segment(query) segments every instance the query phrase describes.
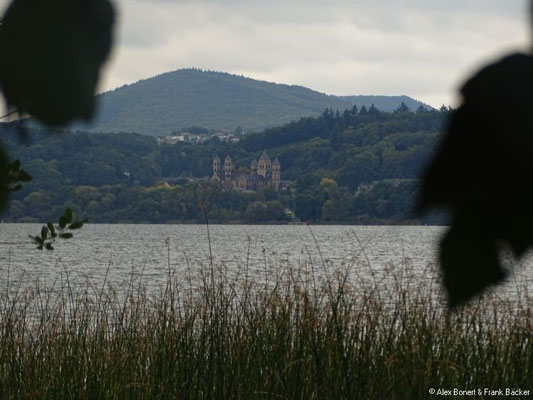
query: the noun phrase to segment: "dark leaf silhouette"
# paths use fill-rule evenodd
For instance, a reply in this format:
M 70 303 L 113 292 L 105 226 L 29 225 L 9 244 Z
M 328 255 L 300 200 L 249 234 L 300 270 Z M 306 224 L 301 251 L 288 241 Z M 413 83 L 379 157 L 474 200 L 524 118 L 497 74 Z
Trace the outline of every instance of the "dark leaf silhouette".
M 27 112 L 46 124 L 53 125 L 64 124 L 75 118 L 90 119 L 94 111 L 94 96 L 101 66 L 108 56 L 111 48 L 114 17 L 113 8 L 109 0 L 50 0 L 46 1 L 14 0 L 7 9 L 0 27 L 0 87 L 8 105 L 22 113 Z
M 41 236 L 43 240 L 46 240 L 48 236 L 49 231 L 47 227 L 45 226 L 43 226 L 41 232 Z
M 68 229 L 73 230 L 79 229 L 89 220 L 85 219 L 84 220 L 78 221 L 77 221 L 73 223 L 68 226 Z
M 58 235 L 56 234 L 54 225 L 48 221 L 47 226 L 50 232 L 51 237 L 54 238 Z
M 11 114 L 15 111 L 20 115 L 28 113 L 47 125 L 62 125 L 76 118 L 89 120 L 94 112 L 95 102 L 94 98 L 101 67 L 109 55 L 112 43 L 112 32 L 114 21 L 114 9 L 109 0 L 52 0 L 44 1 L 22 0 L 13 0 L 0 21 L 0 87 Z M 19 182 L 31 181 L 30 175 L 22 169 L 18 160 L 10 164 L 9 159 L 2 145 L 0 145 L 0 212 L 6 209 L 9 194 L 22 188 Z M 38 249 L 42 249 L 48 233 L 43 229 Z M 19 135 L 24 137 L 25 131 L 23 124 L 19 124 Z M 63 217 L 62 229 L 73 220 Z M 49 228 L 52 239 L 58 235 Z M 46 248 L 51 251 L 54 246 L 46 244 Z
M 44 242 L 40 236 L 33 236 L 29 235 L 29 236 L 33 241 L 36 244 L 40 245 Z
M 10 168 L 9 159 L 4 149 L 0 145 L 0 211 L 6 208 L 10 191 L 9 189 L 10 187 L 9 177 L 10 173 Z
M 84 224 L 88 222 L 86 218 L 79 221 L 73 221 L 73 213 L 71 208 L 67 208 L 64 213 L 59 219 L 57 226 L 50 222 L 43 226 L 41 230 L 41 235 L 33 236 L 29 236 L 36 245 L 37 243 L 37 249 L 42 250 L 45 248 L 47 250 L 54 250 L 53 244 L 55 243 L 56 238 L 65 239 L 69 239 L 73 238 L 73 234 L 67 231 L 82 228 Z
M 20 190 L 23 186 L 18 182 L 29 182 L 32 178 L 25 170 L 21 169 L 20 161 L 16 160 L 10 164 L 2 148 L 0 146 L 0 211 L 6 206 L 9 194 Z
M 61 216 L 59 219 L 58 227 L 61 229 L 63 229 L 65 228 L 67 224 L 67 220 L 66 220 L 65 216 Z
M 438 152 L 426 172 L 420 193 L 419 209 L 424 210 L 436 206 L 446 207 L 452 211 L 451 226 L 441 243 L 440 258 L 444 282 L 451 308 L 464 303 L 491 285 L 501 282 L 506 274 L 499 260 L 499 251 L 503 243 L 509 245 L 516 256 L 521 256 L 533 243 L 533 190 L 530 183 L 533 172 L 533 76 L 533 56 L 522 54 L 512 54 L 481 70 L 465 83 L 461 91 L 463 103 L 451 116 L 445 137 Z
M 64 213 L 59 219 L 58 224 L 59 228 L 62 229 L 66 228 L 67 224 L 69 224 L 72 220 L 73 216 L 72 215 L 72 210 L 69 208 L 67 208 Z
M 71 208 L 67 208 L 65 211 L 63 217 L 64 215 L 65 220 L 67 223 L 71 223 L 73 219 L 73 212 Z

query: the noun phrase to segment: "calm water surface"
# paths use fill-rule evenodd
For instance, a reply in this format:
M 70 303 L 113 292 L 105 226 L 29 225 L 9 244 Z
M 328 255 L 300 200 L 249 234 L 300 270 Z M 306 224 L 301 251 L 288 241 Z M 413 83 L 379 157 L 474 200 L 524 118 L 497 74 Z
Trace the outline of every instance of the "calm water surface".
M 116 286 L 124 285 L 134 276 L 142 276 L 143 283 L 152 287 L 161 287 L 166 281 L 170 269 L 177 276 L 186 276 L 190 270 L 193 274 L 210 265 L 212 254 L 213 265 L 224 268 L 229 274 L 242 274 L 247 268 L 249 276 L 259 280 L 274 274 L 284 266 L 311 269 L 318 274 L 327 275 L 338 269 L 343 270 L 349 269 L 353 277 L 371 282 L 407 260 L 414 277 L 421 280 L 433 279 L 430 266 L 436 264 L 437 243 L 444 230 L 440 227 L 408 226 L 299 226 L 215 225 L 209 227 L 209 238 L 206 225 L 155 225 L 89 224 L 75 234 L 74 239 L 58 241 L 55 251 L 38 251 L 27 236 L 39 233 L 42 224 L 0 224 L 0 286 L 15 282 L 30 281 L 51 286 L 60 284 L 67 276 L 72 284 L 88 282 L 101 286 L 107 273 L 107 283 Z M 530 282 L 531 269 L 520 268 L 521 279 Z M 532 257 L 526 257 L 520 263 L 530 265 Z

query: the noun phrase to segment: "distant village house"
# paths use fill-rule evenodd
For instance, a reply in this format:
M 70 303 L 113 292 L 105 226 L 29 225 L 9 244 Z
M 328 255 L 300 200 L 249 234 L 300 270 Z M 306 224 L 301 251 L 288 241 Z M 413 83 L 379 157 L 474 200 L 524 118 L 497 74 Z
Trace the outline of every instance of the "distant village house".
M 281 166 L 277 157 L 272 163 L 266 151 L 263 153 L 257 162 L 255 159 L 251 162 L 250 168 L 241 168 L 235 169 L 231 158 L 228 154 L 224 160 L 224 165 L 221 164 L 221 160 L 217 155 L 213 160 L 213 175 L 211 179 L 220 183 L 224 189 L 247 190 L 256 190 L 262 187 L 270 186 L 276 190 L 279 190 L 281 182 Z

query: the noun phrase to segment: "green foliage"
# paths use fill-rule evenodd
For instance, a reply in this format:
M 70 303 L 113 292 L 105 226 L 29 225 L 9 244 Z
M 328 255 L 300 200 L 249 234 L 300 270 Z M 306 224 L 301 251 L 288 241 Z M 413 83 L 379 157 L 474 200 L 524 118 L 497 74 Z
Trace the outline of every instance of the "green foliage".
M 276 200 L 299 219 L 325 223 L 416 223 L 410 213 L 418 180 L 441 135 L 440 130 L 449 110 L 435 111 L 386 113 L 371 107 L 363 112 L 355 108 L 338 113 L 326 109 L 318 118 L 306 118 L 277 128 L 246 136 L 236 143 L 209 140 L 198 144 L 184 142 L 158 145 L 154 138 L 135 134 L 92 134 L 77 132 L 62 135 L 46 130 L 31 129 L 28 133 L 30 144 L 21 146 L 10 133 L 10 125 L 0 125 L 5 139 L 34 179 L 13 196 L 13 203 L 3 219 L 9 221 L 43 221 L 54 219 L 67 207 L 89 216 L 93 222 L 202 222 L 204 218 L 198 207 L 199 200 L 207 205 L 209 220 L 213 222 L 284 222 L 286 214 L 273 212 L 265 216 L 259 205 Z M 216 183 L 204 181 L 212 174 L 213 155 L 231 155 L 236 166 L 247 165 L 266 148 L 272 158 L 277 157 L 282 164 L 282 179 L 292 182 L 285 191 L 277 192 L 269 188 L 247 193 L 224 191 Z M 431 217 L 423 222 L 442 223 L 445 219 Z M 323 184 L 325 177 L 336 184 Z M 160 185 L 169 181 L 172 186 Z
M 28 182 L 32 180 L 32 177 L 23 169 L 21 169 L 21 165 L 19 160 L 15 160 L 14 162 L 9 165 L 7 172 L 7 186 L 9 192 L 15 192 L 21 189 L 23 185 L 18 182 Z
M 57 224 L 55 225 L 49 222 L 44 226 L 42 227 L 40 235 L 33 236 L 29 236 L 36 245 L 38 250 L 43 250 L 44 247 L 47 250 L 54 250 L 53 244 L 57 238 L 65 239 L 69 239 L 73 238 L 73 234 L 68 230 L 73 230 L 80 229 L 84 224 L 88 222 L 88 219 L 84 219 L 74 222 L 72 209 L 67 208 L 62 216 L 60 216 Z
M 79 186 L 96 186 L 122 184 L 128 185 L 152 185 L 161 173 L 160 158 L 160 150 L 154 138 L 135 134 L 98 135 L 79 132 L 59 132 L 48 129 L 28 129 L 28 139 L 26 143 L 19 143 L 15 129 L 6 123 L 1 131 L 12 153 L 18 155 L 21 163 L 34 179 L 31 184 L 22 189 L 21 197 L 35 190 L 58 191 L 67 183 Z
M 247 207 L 245 211 L 245 215 L 248 221 L 255 223 L 276 222 L 286 222 L 290 220 L 290 219 L 285 211 L 285 208 L 281 202 L 277 200 L 272 201 L 256 201 L 252 203 Z
M 22 188 L 22 184 L 19 182 L 29 182 L 33 178 L 23 169 L 21 169 L 20 161 L 16 160 L 11 163 L 8 162 L 8 158 L 4 151 L 0 145 L 0 211 L 4 209 L 7 205 L 8 198 L 9 194 L 18 191 Z

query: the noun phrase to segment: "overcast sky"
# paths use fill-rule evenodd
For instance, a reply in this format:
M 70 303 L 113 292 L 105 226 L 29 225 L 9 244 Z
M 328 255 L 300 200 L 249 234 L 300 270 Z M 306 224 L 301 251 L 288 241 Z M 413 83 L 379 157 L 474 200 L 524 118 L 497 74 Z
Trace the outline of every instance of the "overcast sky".
M 228 72 L 273 82 L 302 85 L 328 94 L 347 95 L 357 94 L 408 95 L 433 105 L 455 104 L 455 92 L 461 81 L 483 63 L 510 51 L 529 47 L 529 34 L 526 0 L 259 0 L 117 0 L 119 18 L 113 57 L 106 69 L 100 90 L 106 90 L 165 72 L 190 67 Z M 0 6 L 3 10 L 9 1 L 0 0 Z

